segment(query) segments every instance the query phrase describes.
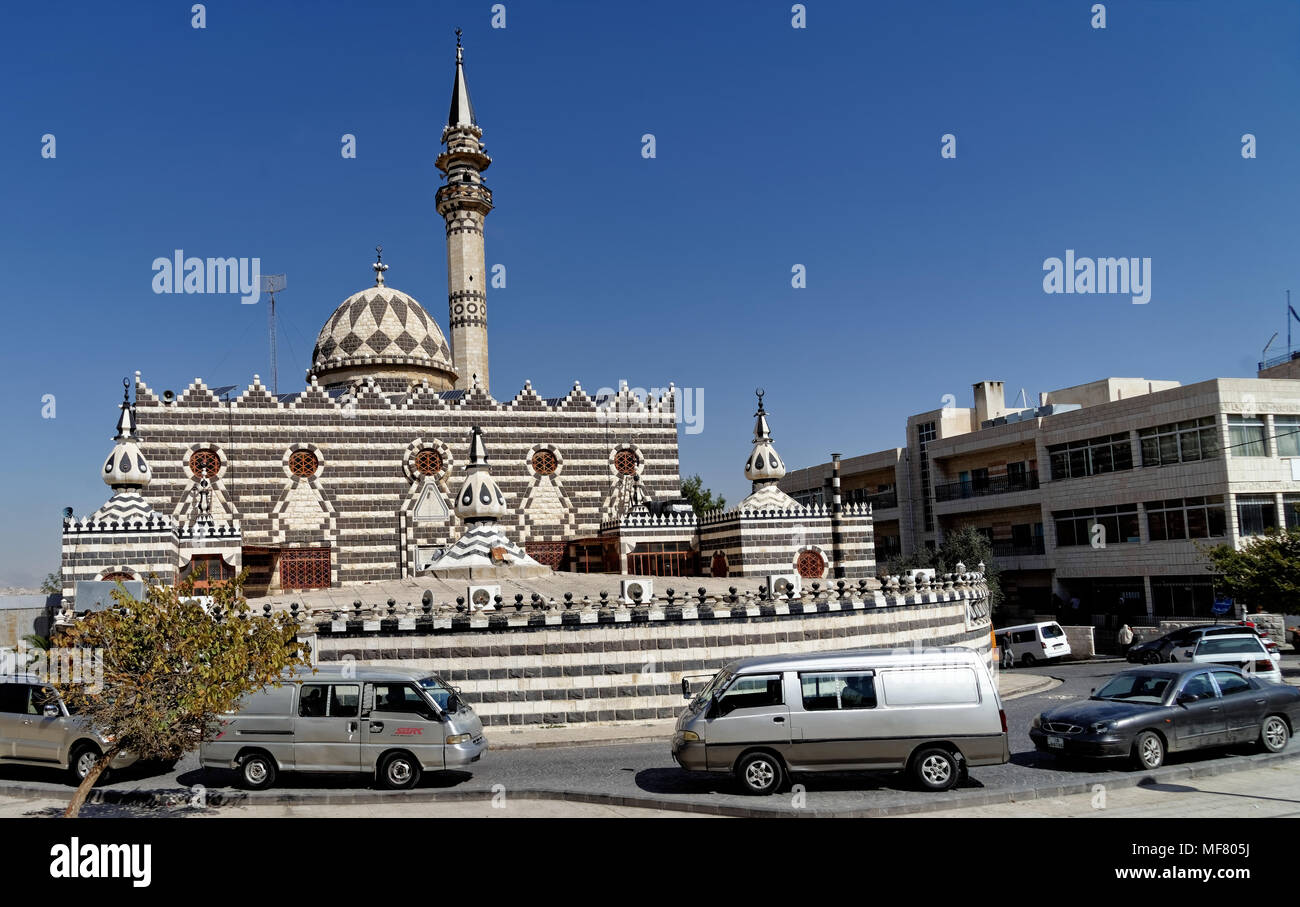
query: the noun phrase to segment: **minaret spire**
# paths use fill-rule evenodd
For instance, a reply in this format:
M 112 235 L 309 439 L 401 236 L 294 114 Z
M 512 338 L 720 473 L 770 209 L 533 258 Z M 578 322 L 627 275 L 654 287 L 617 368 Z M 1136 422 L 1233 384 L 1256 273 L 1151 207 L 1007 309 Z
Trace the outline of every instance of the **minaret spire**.
M 470 375 L 477 375 L 482 389 L 490 394 L 487 338 L 485 253 L 483 228 L 486 215 L 493 209 L 492 194 L 483 183 L 482 174 L 492 162 L 481 141 L 483 133 L 475 118 L 464 73 L 461 33 L 457 28 L 456 66 L 450 112 L 442 136 L 445 149 L 434 162 L 447 179 L 436 194 L 437 211 L 446 220 L 450 340 L 454 366 L 457 376 L 456 388 L 468 390 L 472 385 Z
M 129 400 L 130 380 L 123 378 L 124 398 L 120 408 L 121 412 L 117 424 L 117 432 L 114 438 L 115 445 L 104 465 L 102 475 L 103 481 L 117 492 L 136 490 L 147 486 L 151 479 L 151 471 L 137 443 L 135 407 Z

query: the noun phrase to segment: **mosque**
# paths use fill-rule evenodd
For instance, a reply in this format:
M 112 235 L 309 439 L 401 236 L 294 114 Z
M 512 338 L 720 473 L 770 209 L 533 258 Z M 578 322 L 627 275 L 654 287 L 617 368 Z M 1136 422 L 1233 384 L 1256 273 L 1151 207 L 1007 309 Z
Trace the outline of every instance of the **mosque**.
M 63 598 L 74 600 L 78 582 L 195 580 L 198 590 L 247 570 L 249 595 L 415 577 L 539 576 L 556 571 L 668 576 L 750 576 L 783 574 L 822 579 L 871 577 L 875 569 L 870 505 L 799 505 L 776 486 L 786 467 L 776 452 L 761 394 L 745 470 L 754 491 L 734 509 L 698 515 L 681 499 L 675 390 L 641 399 L 627 389 L 593 398 L 576 382 L 562 396 L 544 397 L 528 383 L 506 400 L 491 395 L 483 225 L 495 201 L 483 177 L 491 162 L 470 99 L 459 38 L 451 104 L 436 165 L 442 176 L 435 207 L 446 223 L 449 334 L 413 296 L 388 285 L 382 251 L 373 263 L 374 283 L 342 300 L 319 332 L 303 391 L 275 395 L 255 376 L 247 387 L 209 386 L 197 378 L 181 392 L 154 391 L 138 371 L 127 384 L 112 450 L 101 471 L 113 494 L 99 510 L 80 518 L 65 510 L 62 552 Z

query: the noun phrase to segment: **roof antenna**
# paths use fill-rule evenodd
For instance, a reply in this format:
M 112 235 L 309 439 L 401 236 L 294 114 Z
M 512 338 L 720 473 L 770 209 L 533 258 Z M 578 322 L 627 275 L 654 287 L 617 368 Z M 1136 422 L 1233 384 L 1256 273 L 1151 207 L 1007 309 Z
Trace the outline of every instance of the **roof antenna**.
M 275 293 L 283 290 L 286 285 L 285 274 L 263 275 L 261 281 L 261 290 L 269 294 L 269 301 L 268 320 L 272 395 L 278 395 L 277 356 L 275 313 Z

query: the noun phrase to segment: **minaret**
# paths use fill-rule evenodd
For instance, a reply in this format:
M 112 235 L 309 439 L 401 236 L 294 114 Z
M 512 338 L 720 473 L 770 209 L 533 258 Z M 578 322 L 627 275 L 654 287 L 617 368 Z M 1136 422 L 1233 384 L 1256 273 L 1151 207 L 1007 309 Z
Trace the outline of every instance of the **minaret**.
M 763 401 L 764 391 L 760 389 L 755 392 L 759 401 L 754 432 L 753 447 L 745 466 L 745 476 L 753 482 L 752 491 L 757 492 L 764 486 L 774 486 L 786 473 L 785 467 L 774 447 Z
M 484 391 L 490 393 L 486 300 L 487 279 L 484 251 L 484 220 L 493 207 L 492 194 L 482 181 L 482 174 L 492 162 L 481 143 L 482 131 L 476 123 L 463 70 L 463 51 L 458 28 L 455 80 L 448 122 L 442 133 L 442 143 L 447 147 L 434 162 L 447 179 L 436 193 L 437 212 L 446 220 L 450 340 L 458 389 L 470 389 L 476 379 Z
M 124 398 L 114 440 L 115 446 L 104 464 L 102 478 L 115 492 L 136 492 L 148 485 L 151 479 L 151 471 L 144 456 L 139 447 L 136 432 L 136 417 L 133 405 L 129 401 L 129 379 L 123 379 Z

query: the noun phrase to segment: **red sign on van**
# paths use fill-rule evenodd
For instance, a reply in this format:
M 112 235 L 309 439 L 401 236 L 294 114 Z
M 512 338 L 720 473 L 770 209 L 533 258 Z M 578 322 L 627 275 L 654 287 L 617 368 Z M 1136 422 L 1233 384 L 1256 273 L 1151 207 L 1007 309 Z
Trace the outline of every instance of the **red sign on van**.
M 415 727 L 400 727 L 395 730 L 395 735 L 400 736 L 422 735 L 422 729 Z

